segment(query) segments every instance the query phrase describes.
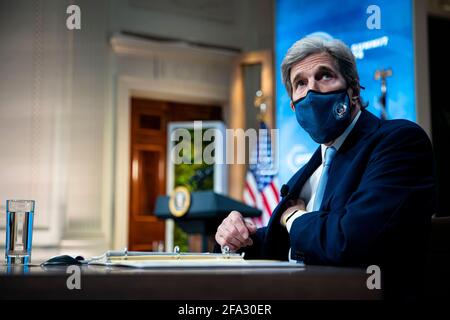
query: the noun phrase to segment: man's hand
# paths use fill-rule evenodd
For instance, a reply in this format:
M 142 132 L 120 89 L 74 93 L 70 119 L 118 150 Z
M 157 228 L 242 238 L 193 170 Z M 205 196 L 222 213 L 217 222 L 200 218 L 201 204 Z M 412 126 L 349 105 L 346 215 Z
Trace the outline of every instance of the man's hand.
M 299 211 L 306 211 L 306 207 L 305 203 L 302 199 L 298 199 L 296 200 L 289 200 L 287 203 L 287 207 L 288 207 L 283 213 L 280 219 L 280 223 L 284 226 L 286 226 L 286 222 L 289 218 L 291 216 L 295 213 Z
M 215 239 L 221 247 L 228 246 L 231 252 L 235 252 L 242 247 L 251 246 L 253 242 L 250 235 L 255 233 L 257 228 L 252 221 L 248 220 L 244 220 L 241 214 L 237 211 L 232 211 L 223 221 L 216 231 Z

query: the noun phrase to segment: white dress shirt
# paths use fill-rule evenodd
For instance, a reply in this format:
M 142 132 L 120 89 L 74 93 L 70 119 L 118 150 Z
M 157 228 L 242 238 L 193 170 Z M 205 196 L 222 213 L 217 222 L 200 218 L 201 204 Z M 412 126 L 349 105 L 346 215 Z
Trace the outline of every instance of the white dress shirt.
M 311 212 L 314 202 L 318 185 L 323 168 L 323 159 L 322 164 L 317 168 L 304 184 L 300 193 L 300 198 L 305 201 L 306 207 L 306 211 L 300 210 L 293 215 L 286 223 L 286 227 L 289 233 L 295 219 L 306 213 Z M 360 110 L 350 124 L 341 135 L 337 138 L 335 140 L 331 146 L 334 147 L 337 152 L 344 142 L 347 137 L 354 127 L 361 114 Z M 325 149 L 326 151 L 327 146 L 321 143 L 321 155 L 324 160 Z M 292 261 L 290 257 L 290 250 L 289 253 L 289 260 Z

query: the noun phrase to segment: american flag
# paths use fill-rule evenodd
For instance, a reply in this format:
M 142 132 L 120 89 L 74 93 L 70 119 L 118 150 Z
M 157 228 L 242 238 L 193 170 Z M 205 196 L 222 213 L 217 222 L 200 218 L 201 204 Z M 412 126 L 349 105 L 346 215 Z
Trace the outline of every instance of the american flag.
M 253 219 L 257 227 L 261 227 L 267 225 L 273 211 L 280 200 L 276 175 L 277 173 L 273 159 L 272 146 L 270 133 L 265 122 L 260 120 L 258 140 L 255 149 L 251 151 L 249 168 L 247 172 L 243 197 L 246 204 L 257 208 L 262 211 L 262 216 Z

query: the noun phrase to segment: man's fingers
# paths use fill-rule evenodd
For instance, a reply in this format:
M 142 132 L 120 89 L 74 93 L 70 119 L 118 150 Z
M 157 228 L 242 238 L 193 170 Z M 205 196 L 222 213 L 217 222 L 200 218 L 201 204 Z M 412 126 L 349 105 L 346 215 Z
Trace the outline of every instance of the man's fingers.
M 216 233 L 215 238 L 217 242 L 221 247 L 228 246 L 231 251 L 235 251 L 242 247 L 249 246 L 253 245 L 253 241 L 250 237 L 250 234 L 256 233 L 256 227 L 254 223 L 250 220 L 244 220 L 241 214 L 237 211 L 232 211 L 228 216 L 222 223 L 218 228 Z
M 243 245 L 239 240 L 231 236 L 226 236 L 224 237 L 225 243 L 224 245 L 228 245 L 232 250 L 236 250 L 242 247 Z
M 228 246 L 231 252 L 238 250 L 241 247 L 237 247 L 230 243 L 226 243 L 228 242 L 223 238 L 223 236 L 219 234 L 216 234 L 216 239 L 217 243 L 221 246 L 222 249 L 224 246 Z
M 231 217 L 230 222 L 237 230 L 244 241 L 249 238 L 249 232 L 242 218 L 243 217 Z
M 224 246 L 228 246 L 230 250 L 236 250 L 239 248 L 237 248 L 233 245 L 229 243 L 225 240 L 224 235 L 223 236 L 219 230 L 218 231 L 215 236 L 215 239 L 218 244 L 223 248 Z
M 242 214 L 240 212 L 236 211 L 231 211 L 231 212 L 228 216 L 228 218 L 233 219 L 240 219 L 238 218 L 242 219 Z
M 242 243 L 237 239 L 222 225 L 220 225 L 218 231 L 218 241 L 219 239 L 218 243 L 223 247 L 224 245 L 228 245 L 231 249 L 239 249 L 242 245 Z
M 234 239 L 229 240 L 225 240 L 225 242 L 224 246 L 227 245 L 230 249 L 231 250 L 237 250 L 241 248 L 242 246 L 237 240 L 233 238 Z
M 246 229 L 247 238 L 245 238 L 232 221 L 227 221 L 224 225 L 225 228 L 229 231 L 231 235 L 241 243 L 243 246 L 248 238 L 248 232 Z
M 251 220 L 247 219 L 245 220 L 245 224 L 250 234 L 252 234 L 256 232 L 257 228 L 255 224 Z
M 224 221 L 220 227 L 222 231 L 221 233 L 227 242 L 228 243 L 230 243 L 239 248 L 245 245 L 245 240 L 241 238 L 236 228 L 232 225 Z

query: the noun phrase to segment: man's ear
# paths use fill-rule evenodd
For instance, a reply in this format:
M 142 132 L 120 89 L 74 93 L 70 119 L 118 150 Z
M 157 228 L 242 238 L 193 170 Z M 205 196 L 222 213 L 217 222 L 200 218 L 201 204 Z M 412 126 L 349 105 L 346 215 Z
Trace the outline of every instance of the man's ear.
M 294 111 L 295 113 L 295 107 L 291 99 L 290 104 L 290 106 L 293 112 Z
M 349 96 L 351 97 L 350 100 L 352 101 L 350 101 L 353 106 L 357 106 L 356 105 L 358 102 L 358 97 L 359 96 L 355 95 L 356 90 L 353 89 L 355 88 L 349 87 L 347 93 L 348 91 Z

